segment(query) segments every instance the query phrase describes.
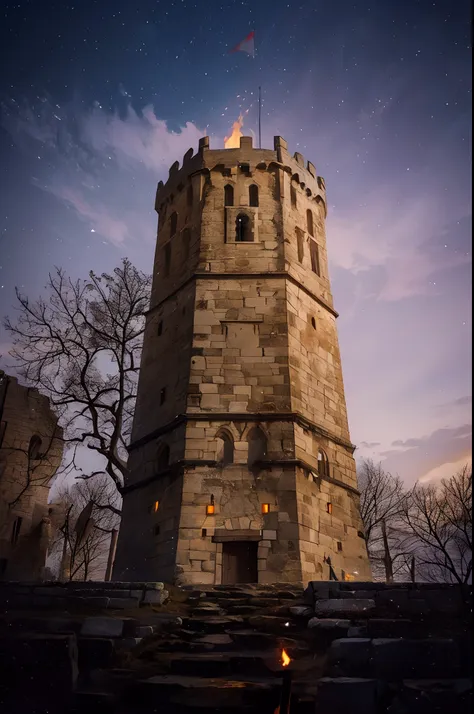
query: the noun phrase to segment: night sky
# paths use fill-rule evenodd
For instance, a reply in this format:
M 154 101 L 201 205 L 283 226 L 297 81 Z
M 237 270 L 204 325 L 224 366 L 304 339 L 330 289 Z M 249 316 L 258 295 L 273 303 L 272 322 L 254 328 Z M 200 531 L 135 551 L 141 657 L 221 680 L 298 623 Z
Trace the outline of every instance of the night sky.
M 329 204 L 327 232 L 331 276 L 338 321 L 352 441 L 359 447 L 356 455 L 373 457 L 410 484 L 449 475 L 468 459 L 471 451 L 471 205 L 470 201 L 471 43 L 469 0 L 405 0 L 341 1 L 231 0 L 111 2 L 18 0 L 2 4 L 0 24 L 0 314 L 12 312 L 15 284 L 32 297 L 39 295 L 53 265 L 60 265 L 75 277 L 112 269 L 124 255 L 151 273 L 156 229 L 154 198 L 157 180 L 166 179 L 169 166 L 208 132 L 212 148 L 219 148 L 241 111 L 246 112 L 243 134 L 257 132 L 257 86 L 263 86 L 262 145 L 270 149 L 277 134 L 313 162 L 326 181 Z M 255 29 L 256 57 L 228 51 Z M 9 335 L 0 331 L 0 354 L 8 365 Z

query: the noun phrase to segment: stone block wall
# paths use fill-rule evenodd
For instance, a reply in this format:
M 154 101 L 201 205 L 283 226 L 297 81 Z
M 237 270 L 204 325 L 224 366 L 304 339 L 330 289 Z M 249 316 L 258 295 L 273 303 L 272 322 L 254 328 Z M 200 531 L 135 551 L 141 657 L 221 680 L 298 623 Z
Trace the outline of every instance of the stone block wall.
M 353 580 L 371 581 L 371 575 L 365 540 L 362 531 L 357 492 L 348 489 L 330 480 L 319 478 L 314 472 L 300 468 L 297 472 L 296 488 L 298 509 L 299 535 L 299 547 L 301 554 L 303 582 L 307 582 L 314 577 L 324 580 L 329 577 L 329 567 L 325 560 L 329 556 L 337 578 L 343 580 L 347 577 Z
M 333 314 L 319 304 L 302 289 L 289 282 L 287 288 L 288 332 L 288 347 L 290 358 L 290 372 L 292 388 L 292 409 L 324 429 L 329 434 L 345 441 L 350 446 L 349 434 L 341 363 L 335 318 Z
M 132 435 L 132 444 L 169 423 L 178 415 L 184 413 L 186 409 L 192 348 L 193 325 L 195 300 L 195 284 L 189 284 L 168 300 L 163 301 L 148 313 L 145 332 L 139 383 Z
M 281 279 L 240 279 L 198 280 L 196 287 L 196 309 L 194 319 L 193 356 L 191 360 L 190 389 L 195 391 L 196 398 L 188 401 L 188 412 L 255 412 L 288 411 L 290 407 L 290 394 L 286 329 L 285 287 Z

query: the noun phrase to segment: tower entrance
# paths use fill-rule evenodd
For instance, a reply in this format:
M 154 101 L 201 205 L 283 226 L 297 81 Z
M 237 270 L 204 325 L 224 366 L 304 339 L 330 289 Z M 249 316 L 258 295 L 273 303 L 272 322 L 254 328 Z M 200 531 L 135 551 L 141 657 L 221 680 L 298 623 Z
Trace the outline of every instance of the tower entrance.
M 222 584 L 233 584 L 254 583 L 258 583 L 257 555 L 258 543 L 254 541 L 230 541 L 222 543 Z

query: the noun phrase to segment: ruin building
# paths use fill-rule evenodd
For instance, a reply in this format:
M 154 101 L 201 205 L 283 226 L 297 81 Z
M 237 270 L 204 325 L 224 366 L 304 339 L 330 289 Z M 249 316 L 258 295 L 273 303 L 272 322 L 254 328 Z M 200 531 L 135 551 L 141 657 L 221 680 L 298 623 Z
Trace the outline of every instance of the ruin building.
M 158 184 L 155 206 L 159 217 L 151 303 L 147 318 L 133 431 L 129 452 L 130 477 L 125 486 L 122 521 L 114 569 L 115 580 L 162 580 L 185 584 L 204 584 L 297 582 L 330 578 L 370 580 L 369 563 L 360 514 L 353 446 L 350 441 L 336 323 L 328 271 L 325 228 L 327 208 L 325 182 L 301 154 L 289 155 L 284 138 L 275 137 L 273 150 L 253 149 L 251 137 L 242 137 L 237 149 L 211 149 L 205 136 L 195 156 L 192 149 L 170 168 L 168 182 Z
M 54 528 L 53 507 L 47 504 L 51 482 L 61 462 L 63 449 L 62 433 L 57 424 L 57 417 L 51 409 L 49 400 L 35 389 L 20 385 L 17 379 L 0 371 L 0 579 L 23 581 L 41 579 Z

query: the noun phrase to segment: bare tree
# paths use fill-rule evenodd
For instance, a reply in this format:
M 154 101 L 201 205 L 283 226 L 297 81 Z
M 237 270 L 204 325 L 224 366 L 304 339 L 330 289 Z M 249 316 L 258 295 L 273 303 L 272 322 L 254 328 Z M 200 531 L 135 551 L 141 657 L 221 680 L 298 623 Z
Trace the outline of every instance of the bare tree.
M 468 583 L 472 577 L 472 468 L 466 465 L 460 472 L 445 480 L 439 486 L 432 484 L 426 485 L 416 484 L 403 504 L 402 517 L 405 528 L 409 531 L 411 548 L 416 554 L 417 569 L 423 579 L 439 582 Z
M 127 443 L 129 438 L 135 401 L 145 319 L 150 299 L 151 277 L 138 270 L 125 258 L 112 274 L 98 276 L 91 272 L 88 279 L 73 281 L 59 268 L 49 277 L 47 298 L 32 302 L 17 290 L 19 314 L 15 322 L 6 317 L 5 326 L 12 336 L 14 347 L 10 354 L 16 360 L 16 369 L 29 385 L 34 386 L 49 397 L 59 416 L 67 449 L 63 470 L 77 470 L 75 459 L 78 447 L 85 446 L 99 454 L 103 461 L 104 468 L 81 477 L 88 478 L 103 473 L 112 481 L 117 492 L 121 495 L 127 468 Z
M 55 507 L 57 511 L 62 511 L 62 517 L 59 517 L 59 528 L 50 552 L 50 556 L 60 574 L 67 579 L 72 580 L 102 579 L 106 565 L 111 534 L 119 526 L 119 517 L 114 510 L 120 510 L 120 498 L 114 485 L 106 475 L 102 474 L 95 477 L 77 482 L 69 488 L 64 488 L 60 491 Z M 90 518 L 78 529 L 78 519 L 90 503 L 92 507 Z
M 400 517 L 405 494 L 401 479 L 383 470 L 380 464 L 376 465 L 372 460 L 364 460 L 358 470 L 358 479 L 360 494 L 360 509 L 365 531 L 365 535 L 369 557 L 374 575 L 377 579 L 382 578 L 387 582 L 392 582 L 398 574 L 405 573 L 409 552 L 407 547 L 406 534 L 403 529 Z

